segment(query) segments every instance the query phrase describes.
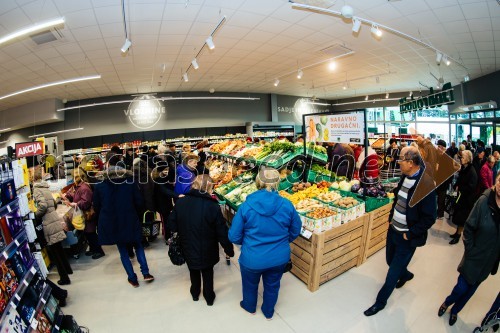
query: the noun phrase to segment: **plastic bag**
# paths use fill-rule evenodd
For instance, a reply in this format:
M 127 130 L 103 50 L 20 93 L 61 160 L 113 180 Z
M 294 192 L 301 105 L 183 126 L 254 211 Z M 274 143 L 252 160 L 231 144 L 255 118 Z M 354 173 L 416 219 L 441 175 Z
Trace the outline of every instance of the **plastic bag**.
M 85 219 L 82 211 L 76 205 L 72 218 L 72 224 L 76 230 L 84 230 L 85 226 Z
M 177 234 L 178 233 L 174 233 L 171 238 L 169 246 L 168 255 L 172 263 L 173 264 L 179 266 L 183 265 L 185 262 L 185 260 L 180 242 L 180 240 Z

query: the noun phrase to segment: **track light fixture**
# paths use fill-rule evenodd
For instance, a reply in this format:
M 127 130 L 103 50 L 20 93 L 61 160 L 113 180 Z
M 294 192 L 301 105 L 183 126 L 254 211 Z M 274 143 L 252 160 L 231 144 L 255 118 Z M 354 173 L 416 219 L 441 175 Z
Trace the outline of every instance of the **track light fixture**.
M 380 37 L 382 36 L 382 32 L 378 27 L 377 25 L 373 24 L 371 29 L 371 33 L 375 35 L 376 37 Z
M 199 66 L 197 62 L 197 60 L 198 59 L 194 58 L 191 63 L 193 68 L 196 70 L 200 67 Z
M 359 19 L 354 17 L 352 21 L 353 21 L 352 31 L 355 33 L 358 33 L 361 27 L 361 23 L 362 23 Z
M 370 96 L 366 95 L 365 100 L 366 101 L 368 101 L 369 97 Z
M 436 51 L 436 61 L 437 65 L 440 65 L 441 61 L 442 61 L 443 55 L 442 53 L 438 51 L 437 53 Z
M 274 82 L 274 86 L 277 87 L 279 85 L 280 81 L 280 80 L 276 78 Z
M 385 98 L 388 99 L 389 97 L 389 93 L 387 91 Z
M 346 90 L 347 88 L 347 84 L 346 82 L 343 86 L 343 90 Z
M 125 41 L 125 42 L 121 49 L 121 52 L 125 54 L 129 49 L 132 43 L 127 37 Z
M 212 36 L 210 36 L 206 39 L 205 43 L 206 42 L 207 47 L 211 50 L 213 50 L 215 47 L 215 45 L 214 45 Z
M 124 27 L 125 37 L 125 42 L 122 47 L 121 50 L 122 54 L 125 55 L 128 51 L 132 43 L 129 39 L 128 36 L 127 23 L 126 19 L 125 6 L 125 0 L 123 0 L 121 1 L 122 9 L 122 15 Z
M 449 57 L 444 56 L 444 61 L 447 67 L 448 66 L 452 63 L 451 62 L 448 58 Z
M 184 82 L 188 82 L 189 80 L 188 75 L 189 74 L 185 73 L 184 72 L 183 77 Z
M 303 75 L 303 72 L 300 68 L 297 73 L 297 79 L 301 79 Z

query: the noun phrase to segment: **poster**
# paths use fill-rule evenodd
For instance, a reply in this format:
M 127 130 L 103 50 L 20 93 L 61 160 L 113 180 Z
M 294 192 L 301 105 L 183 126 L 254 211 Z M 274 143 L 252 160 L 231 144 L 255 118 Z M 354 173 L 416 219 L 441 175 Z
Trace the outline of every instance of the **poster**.
M 305 115 L 305 122 L 306 142 L 320 142 L 343 143 L 350 143 L 363 144 L 365 128 L 364 123 L 364 111 L 354 111 L 356 112 L 322 115 Z

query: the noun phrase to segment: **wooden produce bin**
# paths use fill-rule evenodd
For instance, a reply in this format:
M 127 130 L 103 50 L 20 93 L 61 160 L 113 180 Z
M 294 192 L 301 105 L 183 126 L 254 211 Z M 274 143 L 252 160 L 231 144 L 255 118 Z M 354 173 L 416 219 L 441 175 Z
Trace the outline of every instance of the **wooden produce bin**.
M 299 236 L 291 245 L 292 252 L 291 257 L 293 265 L 291 272 L 306 284 L 310 291 L 314 291 L 318 290 L 320 285 L 330 280 L 357 265 L 360 264 L 359 259 L 363 257 L 363 241 L 364 227 L 368 222 L 369 214 L 364 215 L 341 226 L 318 234 L 314 233 L 309 240 Z
M 385 247 L 386 244 L 387 232 L 389 226 L 389 222 L 388 220 L 390 211 L 392 206 L 392 201 L 390 203 L 375 210 L 370 213 L 370 221 L 369 226 L 367 231 L 365 251 L 364 256 L 362 262 L 366 261 L 366 259 Z

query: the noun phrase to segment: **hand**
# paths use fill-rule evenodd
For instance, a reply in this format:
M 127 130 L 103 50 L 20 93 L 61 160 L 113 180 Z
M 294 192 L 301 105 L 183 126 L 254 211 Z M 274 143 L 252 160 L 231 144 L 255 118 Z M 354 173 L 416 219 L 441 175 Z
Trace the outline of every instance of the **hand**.
M 227 257 L 232 257 L 230 258 L 234 257 L 234 251 L 233 251 L 230 253 L 225 252 L 225 253 Z
M 77 206 L 77 203 L 73 202 L 68 205 L 74 208 L 78 207 Z
M 185 197 L 185 195 L 183 194 L 181 194 L 177 197 L 180 198 Z
M 405 233 L 404 232 L 403 237 L 405 240 L 408 240 L 407 234 Z

